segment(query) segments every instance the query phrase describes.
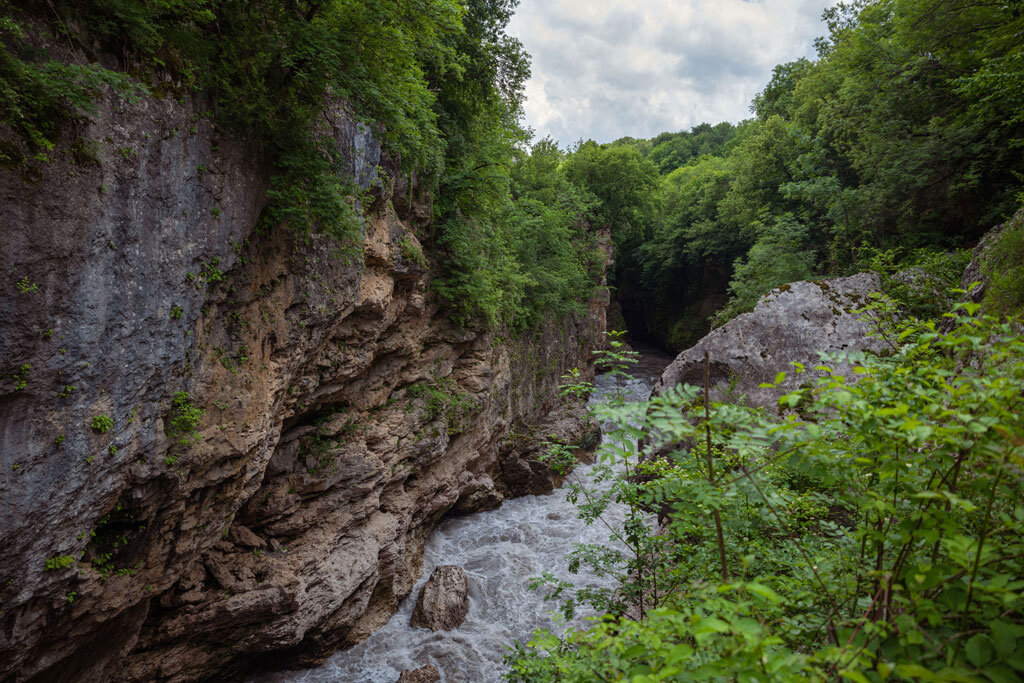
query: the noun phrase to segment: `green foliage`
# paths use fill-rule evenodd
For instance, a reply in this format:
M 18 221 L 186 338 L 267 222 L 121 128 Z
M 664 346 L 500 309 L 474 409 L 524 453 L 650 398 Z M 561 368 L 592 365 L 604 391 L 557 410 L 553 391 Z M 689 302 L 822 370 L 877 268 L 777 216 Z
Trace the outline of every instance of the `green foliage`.
M 90 422 L 90 427 L 95 431 L 102 434 L 106 432 L 113 427 L 114 421 L 109 415 L 97 415 L 92 418 Z
M 988 311 L 993 313 L 1020 316 L 1024 314 L 1024 212 L 1018 212 L 996 236 L 994 243 L 986 250 L 983 258 L 982 271 L 989 281 L 984 297 L 983 303 Z
M 734 266 L 733 277 L 729 285 L 732 296 L 727 306 L 716 315 L 715 322 L 721 324 L 739 314 L 752 310 L 763 294 L 778 286 L 791 282 L 810 279 L 813 275 L 814 253 L 810 250 L 803 248 L 807 241 L 807 229 L 789 213 L 775 217 L 772 225 L 754 224 L 758 237 L 745 258 L 737 260 Z
M 0 166 L 21 164 L 28 156 L 44 162 L 55 145 L 61 123 L 66 117 L 87 114 L 96 110 L 93 103 L 107 85 L 127 96 L 135 94 L 127 75 L 108 70 L 97 64 L 85 65 L 65 64 L 37 53 L 26 41 L 27 33 L 16 8 L 12 8 L 7 0 L 0 2 L 0 124 L 16 133 L 22 144 L 6 140 L 0 143 Z
M 73 556 L 56 556 L 45 559 L 45 571 L 56 571 L 66 569 L 72 567 L 75 561 Z
M 28 383 L 28 376 L 31 369 L 31 364 L 26 363 L 19 366 L 18 370 L 12 374 L 11 378 L 14 380 L 14 391 L 20 391 L 26 388 Z
M 178 446 L 184 449 L 190 448 L 202 440 L 196 428 L 205 415 L 205 410 L 194 405 L 188 393 L 183 391 L 177 393 L 172 397 L 170 410 L 165 428 L 168 438 Z
M 518 153 L 501 179 L 492 176 L 493 204 L 462 208 L 441 225 L 436 240 L 446 257 L 442 262 L 443 271 L 432 285 L 449 304 L 456 319 L 464 324 L 479 319 L 492 326 L 505 326 L 516 332 L 530 329 L 543 320 L 581 312 L 600 276 L 601 257 L 586 219 L 596 201 L 588 192 L 570 181 L 565 172 L 565 155 L 549 138 L 535 143 L 528 153 Z
M 900 248 L 884 250 L 865 248 L 860 259 L 863 268 L 877 272 L 881 277 L 884 292 L 896 302 L 904 312 L 919 318 L 936 318 L 953 306 L 959 296 L 951 290 L 960 286 L 964 271 L 971 259 L 971 254 L 967 249 L 948 252 L 925 248 L 908 251 Z
M 443 377 L 430 382 L 424 382 L 412 385 L 407 390 L 411 399 L 423 401 L 428 421 L 441 420 L 446 424 L 447 434 L 454 435 L 463 432 L 469 427 L 469 421 L 479 410 L 479 404 L 467 393 L 459 390 L 454 380 L 450 377 Z
M 607 613 L 589 627 L 571 628 L 560 637 L 544 630 L 508 653 L 509 681 L 660 680 L 820 680 L 883 681 L 893 676 L 906 680 L 1018 680 L 1024 667 L 1024 580 L 1019 559 L 1024 549 L 1021 467 L 1024 463 L 1024 341 L 1009 323 L 977 316 L 978 304 L 961 304 L 950 332 L 939 332 L 935 323 L 912 319 L 895 329 L 880 330 L 894 345 L 893 355 L 847 354 L 858 380 L 855 384 L 823 365 L 801 390 L 780 398 L 781 417 L 733 404 L 710 404 L 699 389 L 677 386 L 643 404 L 614 403 L 597 408 L 598 417 L 617 425 L 600 454 L 611 488 L 583 490 L 576 498 L 582 518 L 597 522 L 612 501 L 660 513 L 663 524 L 630 516 L 611 532 L 630 552 L 581 547 L 570 557 L 570 566 L 586 563 L 620 580 L 612 590 L 547 580 L 569 612 L 581 601 Z M 804 418 L 787 411 L 802 404 Z M 638 620 L 621 616 L 627 607 Z
M 90 542 L 83 553 L 83 559 L 90 563 L 92 569 L 96 570 L 104 581 L 112 576 L 134 576 L 142 564 L 141 560 L 131 563 L 141 544 L 135 542 L 147 528 L 146 520 L 137 518 L 136 512 L 128 507 L 123 501 L 119 500 L 111 511 L 100 518 L 93 529 L 89 533 Z
M 642 156 L 638 150 L 631 146 L 623 145 L 602 146 L 589 140 L 577 148 L 567 161 L 565 171 L 568 178 L 597 198 L 598 202 L 589 217 L 594 224 L 610 227 L 617 240 L 622 241 L 629 237 L 642 235 L 644 231 L 643 217 L 657 187 L 658 171 L 652 162 Z
M 38 291 L 38 285 L 30 281 L 26 275 L 15 283 L 17 290 L 21 293 L 30 293 Z
M 641 142 L 637 146 L 640 151 L 657 166 L 661 174 L 667 174 L 704 155 L 720 156 L 724 154 L 729 144 L 735 137 L 737 130 L 731 123 L 724 122 L 713 126 L 707 123 L 700 124 L 687 131 L 675 133 L 664 133 L 648 141 Z
M 429 264 L 425 255 L 421 247 L 407 236 L 403 236 L 400 242 L 400 247 L 402 258 L 407 261 L 421 268 L 427 268 Z

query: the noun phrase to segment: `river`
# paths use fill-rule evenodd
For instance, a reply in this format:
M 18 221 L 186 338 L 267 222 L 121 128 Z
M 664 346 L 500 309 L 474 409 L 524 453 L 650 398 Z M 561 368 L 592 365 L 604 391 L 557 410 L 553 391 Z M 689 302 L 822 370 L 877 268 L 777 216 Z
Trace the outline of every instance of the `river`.
M 260 679 L 261 683 L 394 683 L 402 671 L 432 664 L 438 668 L 445 683 L 488 683 L 500 681 L 505 670 L 502 659 L 508 645 L 517 640 L 525 642 L 537 627 L 559 628 L 554 602 L 545 602 L 542 594 L 528 589 L 529 581 L 546 570 L 561 578 L 599 583 L 595 576 L 568 574 L 566 556 L 577 543 L 606 543 L 608 531 L 601 524 L 586 525 L 579 519 L 563 488 L 545 496 L 529 496 L 508 500 L 499 509 L 443 520 L 426 543 L 420 580 L 387 624 L 359 645 L 334 654 L 319 667 L 303 671 L 282 672 Z M 435 567 L 444 564 L 461 565 L 468 577 L 470 606 L 467 618 L 457 630 L 436 632 L 408 626 L 416 596 Z M 646 400 L 660 371 L 672 358 L 651 349 L 642 348 L 641 360 L 628 381 L 599 375 L 591 401 L 599 401 L 615 390 L 623 390 L 629 400 Z M 591 475 L 592 466 L 579 466 L 571 476 L 587 481 Z M 612 524 L 621 518 L 622 510 L 609 509 Z

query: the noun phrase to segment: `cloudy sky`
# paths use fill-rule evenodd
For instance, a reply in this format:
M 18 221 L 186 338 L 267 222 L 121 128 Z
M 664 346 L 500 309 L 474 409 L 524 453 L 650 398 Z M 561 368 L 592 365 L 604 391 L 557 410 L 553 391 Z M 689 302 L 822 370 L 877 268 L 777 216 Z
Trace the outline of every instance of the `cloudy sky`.
M 813 39 L 826 30 L 819 16 L 831 0 L 523 0 L 508 32 L 521 40 L 531 55 L 533 76 L 527 86 L 526 122 L 541 137 L 549 134 L 565 146 L 581 138 L 608 142 L 627 135 L 646 139 L 663 131 L 685 130 L 701 122 L 739 121 L 750 116 L 749 103 L 768 81 L 773 65 L 813 53 Z

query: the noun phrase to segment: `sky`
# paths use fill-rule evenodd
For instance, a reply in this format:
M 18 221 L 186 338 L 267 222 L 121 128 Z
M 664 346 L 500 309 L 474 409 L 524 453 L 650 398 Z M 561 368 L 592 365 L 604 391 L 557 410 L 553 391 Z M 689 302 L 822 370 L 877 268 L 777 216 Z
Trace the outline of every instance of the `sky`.
M 749 106 L 754 96 L 768 83 L 774 65 L 814 54 L 813 39 L 826 31 L 819 17 L 831 0 L 523 0 L 507 31 L 521 41 L 532 58 L 532 76 L 526 87 L 525 122 L 540 137 L 550 135 L 564 147 L 584 138 L 606 143 L 625 136 L 648 138 L 662 132 L 688 129 L 700 123 L 737 122 L 751 116 Z

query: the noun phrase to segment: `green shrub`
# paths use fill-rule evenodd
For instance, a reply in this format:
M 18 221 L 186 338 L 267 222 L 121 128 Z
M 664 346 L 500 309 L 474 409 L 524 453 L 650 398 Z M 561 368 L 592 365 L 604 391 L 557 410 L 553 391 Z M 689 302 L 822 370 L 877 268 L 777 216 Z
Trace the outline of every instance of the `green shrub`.
M 883 291 L 897 303 L 903 313 L 926 319 L 938 318 L 954 304 L 958 295 L 950 291 L 960 287 L 963 274 L 972 257 L 969 250 L 942 251 L 931 248 L 921 248 L 916 250 L 894 249 L 862 249 L 860 261 L 863 268 L 877 272 L 881 278 Z
M 985 252 L 981 270 L 989 280 L 983 301 L 984 306 L 990 313 L 1019 316 L 1024 315 L 1024 210 L 1009 220 L 992 245 Z
M 166 434 L 174 443 L 183 448 L 188 448 L 198 443 L 202 438 L 195 429 L 205 415 L 205 410 L 194 406 L 188 393 L 183 391 L 175 394 L 171 401 L 171 409 L 167 421 Z
M 46 571 L 55 571 L 69 568 L 73 565 L 75 561 L 73 556 L 58 556 L 54 557 L 48 558 L 45 561 L 45 567 Z
M 428 267 L 428 262 L 421 247 L 406 236 L 403 235 L 400 244 L 400 250 L 403 259 L 422 268 Z
M 408 387 L 408 394 L 411 398 L 424 401 L 424 406 L 429 420 L 442 419 L 447 426 L 448 435 L 453 435 L 461 432 L 468 428 L 470 419 L 479 410 L 479 406 L 469 393 L 460 391 L 452 378 L 446 377 L 430 382 L 424 382 Z
M 106 415 L 99 415 L 93 417 L 90 423 L 91 428 L 95 431 L 102 434 L 108 431 L 114 425 L 114 420 L 110 417 Z
M 31 293 L 37 291 L 39 289 L 37 284 L 29 280 L 30 279 L 26 276 L 18 280 L 15 285 L 20 293 Z
M 596 418 L 610 425 L 594 474 L 602 486 L 572 482 L 568 492 L 584 521 L 609 525 L 611 543 L 579 546 L 568 558 L 571 575 L 585 565 L 615 584 L 564 581 L 547 572 L 535 582 L 571 616 L 577 605 L 588 605 L 604 615 L 595 622 L 556 634 L 543 630 L 510 651 L 508 680 L 536 682 L 633 681 L 993 681 L 1020 680 L 1024 671 L 1024 590 L 1020 559 L 1024 554 L 1024 482 L 1019 475 L 1024 452 L 1024 342 L 1011 323 L 977 315 L 979 304 L 960 304 L 949 333 L 940 333 L 935 323 L 911 320 L 886 333 L 904 342 L 892 355 L 846 354 L 857 383 L 822 366 L 822 376 L 778 400 L 782 416 L 729 403 L 711 403 L 700 388 L 676 386 L 644 403 L 613 401 L 596 407 Z M 787 412 L 803 403 L 806 419 Z M 650 512 L 661 514 L 662 524 L 651 524 Z M 614 503 L 627 513 L 605 514 Z

